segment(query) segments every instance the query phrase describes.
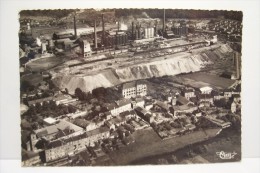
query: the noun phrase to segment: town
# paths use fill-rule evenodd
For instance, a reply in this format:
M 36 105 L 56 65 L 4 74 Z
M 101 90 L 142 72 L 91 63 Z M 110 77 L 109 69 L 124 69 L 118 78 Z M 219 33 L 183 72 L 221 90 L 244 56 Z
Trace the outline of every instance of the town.
M 211 19 L 175 19 L 170 15 L 175 13 L 167 9 L 160 9 L 144 12 L 140 11 L 138 17 L 130 16 L 131 10 L 126 9 L 102 10 L 85 9 L 87 10 L 67 10 L 62 13 L 52 14 L 65 16 L 54 19 L 23 17 L 32 15 L 32 11 L 21 11 L 20 16 L 20 37 L 21 117 L 22 166 L 85 166 L 128 165 L 139 159 L 167 152 L 173 152 L 184 147 L 213 138 L 227 129 L 235 129 L 236 133 L 240 133 L 241 127 L 241 46 L 242 26 L 241 21 L 234 19 L 225 19 L 232 15 Z M 184 159 L 174 157 L 173 163 L 182 163 L 191 162 Z M 211 162 L 200 156 L 198 163 L 206 163 Z M 157 164 L 167 164 L 167 160 L 159 159 Z M 204 144 L 202 150 L 208 147 Z M 191 157 L 190 151 L 187 155 Z

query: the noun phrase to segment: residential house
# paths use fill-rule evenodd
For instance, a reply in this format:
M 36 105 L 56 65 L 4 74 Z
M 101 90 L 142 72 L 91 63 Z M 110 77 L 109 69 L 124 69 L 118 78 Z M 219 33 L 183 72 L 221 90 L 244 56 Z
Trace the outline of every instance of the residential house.
M 47 141 L 51 141 L 63 138 L 68 138 L 72 136 L 76 136 L 83 133 L 84 132 L 83 128 L 64 120 L 61 120 L 56 124 L 39 129 L 32 132 L 30 137 L 31 145 L 31 149 L 32 151 L 36 151 L 37 150 L 36 146 L 35 146 L 37 142 L 43 139 L 43 140 Z
M 165 112 L 169 112 L 170 111 L 169 107 L 170 107 L 168 104 L 161 101 L 156 101 L 154 105 L 155 109 L 159 109 L 165 111 Z
M 49 125 L 55 124 L 57 121 L 57 120 L 51 117 L 47 117 L 49 118 L 46 118 L 43 120 L 44 124 Z
M 78 152 L 86 149 L 86 146 L 93 146 L 94 142 L 105 138 L 109 138 L 110 132 L 109 128 L 105 127 L 100 127 L 102 128 L 95 129 L 76 136 L 73 136 L 69 138 L 56 140 L 49 143 L 45 146 L 45 158 L 46 162 L 49 162 L 62 158 L 78 153 Z
M 117 110 L 117 114 L 121 114 L 120 113 L 125 111 L 130 110 L 132 109 L 131 104 L 131 100 L 127 99 L 124 99 L 116 101 L 117 106 L 118 106 Z
M 190 98 L 195 97 L 196 97 L 195 92 L 196 91 L 192 88 L 186 88 L 182 91 L 182 95 L 188 100 L 190 100 Z
M 173 106 L 173 112 L 174 110 L 173 114 L 174 116 L 178 116 L 179 114 L 186 113 L 184 114 L 188 113 L 191 113 L 198 109 L 196 106 L 190 105 L 181 105 L 179 106 Z
M 183 105 L 194 104 L 188 100 L 184 97 L 180 95 L 177 96 L 177 102 L 176 100 L 177 105 Z
M 139 106 L 140 107 L 144 107 L 145 102 L 143 98 L 137 98 L 133 99 L 134 100 L 130 103 L 132 104 L 132 108 L 134 108 Z
M 132 118 L 136 117 L 136 115 L 135 111 L 131 110 L 129 111 L 125 111 L 120 113 L 119 116 L 120 117 L 122 118 L 120 119 L 124 119 L 128 120 Z
M 209 94 L 200 94 L 199 96 L 198 94 L 199 102 L 210 102 L 208 103 L 213 104 L 213 96 Z
M 234 95 L 240 95 L 240 92 L 236 91 L 234 91 L 231 89 L 227 89 L 225 90 L 224 91 L 224 97 L 226 98 L 230 98 Z
M 144 120 L 148 122 L 149 123 L 153 122 L 154 120 L 152 114 L 145 109 L 140 107 L 138 107 L 134 109 L 137 115 L 140 117 Z
M 211 87 L 207 86 L 203 87 L 201 87 L 200 90 L 201 94 L 211 94 L 211 92 L 213 89 Z
M 150 102 L 146 102 L 144 106 L 144 107 L 148 112 L 153 106 L 154 105 Z
M 84 128 L 86 131 L 90 131 L 100 127 L 99 125 L 98 127 L 98 125 L 94 123 L 81 118 L 77 118 L 73 123 L 80 127 Z
M 113 103 L 110 103 L 107 107 L 107 108 L 110 112 L 112 116 L 116 116 L 120 114 L 120 113 L 125 111 L 133 109 L 131 107 L 131 100 L 129 99 L 121 99 L 123 100 L 119 100 Z
M 237 106 L 236 102 L 233 101 L 231 105 L 231 111 L 232 113 L 236 113 Z

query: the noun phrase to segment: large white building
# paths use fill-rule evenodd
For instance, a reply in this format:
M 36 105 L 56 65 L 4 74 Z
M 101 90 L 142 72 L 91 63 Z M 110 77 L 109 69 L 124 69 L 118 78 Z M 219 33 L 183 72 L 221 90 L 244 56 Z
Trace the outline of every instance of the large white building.
M 145 83 L 139 82 L 129 82 L 131 83 L 127 83 L 123 84 L 122 93 L 123 97 L 126 98 L 135 98 L 137 96 L 143 96 L 147 95 L 147 85 Z

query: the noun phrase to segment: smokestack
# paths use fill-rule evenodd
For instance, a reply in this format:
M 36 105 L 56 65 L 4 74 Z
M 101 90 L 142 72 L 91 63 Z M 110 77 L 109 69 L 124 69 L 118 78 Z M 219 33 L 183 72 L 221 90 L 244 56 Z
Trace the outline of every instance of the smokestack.
M 132 22 L 132 40 L 134 40 L 134 22 Z
M 76 23 L 76 19 L 74 14 L 74 34 L 76 38 L 77 36 L 77 32 Z
M 140 25 L 138 25 L 140 24 L 136 25 L 137 29 L 137 38 L 140 39 Z
M 157 20 L 156 20 L 154 28 L 154 36 L 157 36 Z
M 165 8 L 164 10 L 163 23 L 163 30 L 165 33 L 165 26 L 166 28 L 165 24 L 166 26 L 165 17 Z
M 96 19 L 94 22 L 94 41 L 95 49 L 97 49 L 97 37 L 96 24 Z
M 102 43 L 105 47 L 104 43 L 105 45 L 105 30 L 104 19 L 104 15 L 102 12 Z

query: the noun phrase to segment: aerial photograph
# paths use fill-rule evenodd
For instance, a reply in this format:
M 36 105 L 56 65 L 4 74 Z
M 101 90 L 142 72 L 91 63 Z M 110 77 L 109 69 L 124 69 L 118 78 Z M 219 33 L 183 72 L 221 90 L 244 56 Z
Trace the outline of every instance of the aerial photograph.
M 89 9 L 67 9 L 23 10 L 19 12 L 19 33 L 16 33 L 19 38 L 20 105 L 21 151 L 21 166 L 26 167 L 40 167 L 107 166 L 162 165 L 241 162 L 241 71 L 243 15 L 242 11 L 207 10 L 134 8 L 110 9 Z

